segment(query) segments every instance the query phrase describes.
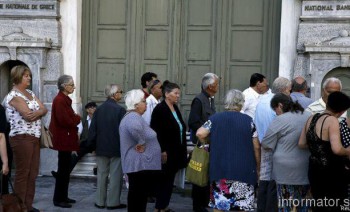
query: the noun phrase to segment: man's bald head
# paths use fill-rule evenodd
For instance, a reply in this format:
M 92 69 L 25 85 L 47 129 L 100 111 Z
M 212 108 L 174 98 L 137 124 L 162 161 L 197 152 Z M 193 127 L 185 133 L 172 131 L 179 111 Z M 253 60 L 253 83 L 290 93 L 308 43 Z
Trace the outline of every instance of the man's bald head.
M 295 77 L 292 81 L 292 92 L 298 92 L 303 93 L 305 94 L 307 90 L 307 84 L 306 80 L 302 77 L 300 76 Z

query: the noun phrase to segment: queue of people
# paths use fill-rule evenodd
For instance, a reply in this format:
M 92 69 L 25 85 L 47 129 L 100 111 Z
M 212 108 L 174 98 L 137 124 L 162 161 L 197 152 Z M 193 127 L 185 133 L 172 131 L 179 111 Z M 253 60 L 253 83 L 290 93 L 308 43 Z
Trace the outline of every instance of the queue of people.
M 209 180 L 206 186 L 202 187 L 196 185 L 192 186 L 193 212 L 206 212 L 210 207 L 215 211 L 255 211 L 255 201 L 257 193 L 257 211 L 337 211 L 341 210 L 340 205 L 327 206 L 323 205 L 295 205 L 280 201 L 289 199 L 307 202 L 308 199 L 338 199 L 343 202 L 348 196 L 349 174 L 346 168 L 350 158 L 349 135 L 350 131 L 346 117 L 346 111 L 350 106 L 350 98 L 341 92 L 342 86 L 338 78 L 328 78 L 323 84 L 322 97 L 314 103 L 306 96 L 307 86 L 306 80 L 299 76 L 291 81 L 282 77 L 275 78 L 270 90 L 267 78 L 261 74 L 256 73 L 251 76 L 250 85 L 244 92 L 234 89 L 229 90 L 225 95 L 224 104 L 225 111 L 217 113 L 214 98 L 219 89 L 220 79 L 216 74 L 208 73 L 202 77 L 201 91 L 192 101 L 188 124 L 192 142 L 200 147 L 204 145 L 209 152 L 210 158 Z M 155 211 L 164 212 L 174 211 L 169 207 L 176 173 L 187 166 L 188 158 L 186 138 L 187 128 L 177 105 L 181 94 L 180 86 L 167 80 L 162 83 L 153 72 L 146 72 L 141 79 L 142 89 L 134 89 L 127 92 L 124 97 L 126 109 L 119 104 L 124 92 L 120 86 L 115 84 L 107 85 L 105 89 L 106 101 L 97 107 L 96 103 L 91 102 L 86 105 L 87 119 L 83 121 L 83 129 L 80 136 L 77 127 L 82 119 L 72 108 L 72 99 L 68 96 L 74 92 L 75 86 L 72 76 L 66 75 L 60 76 L 57 81 L 58 94 L 53 100 L 49 130 L 52 134 L 53 149 L 58 151 L 58 170 L 51 172 L 55 178 L 55 189 L 53 195 L 53 205 L 63 208 L 71 208 L 76 201 L 68 196 L 68 191 L 71 171 L 79 160 L 89 152 L 95 152 L 97 160 L 97 188 L 94 206 L 99 209 L 106 208 L 110 210 L 126 208 L 130 211 L 145 211 L 150 198 L 155 198 Z M 43 104 L 29 88 L 31 81 L 31 73 L 28 67 L 20 65 L 12 68 L 11 77 L 13 88 L 5 98 L 0 109 L 0 150 L 3 179 L 1 186 L 2 194 L 8 193 L 8 176 L 11 170 L 12 154 L 16 169 L 14 184 L 16 192 L 30 212 L 41 211 L 33 206 L 35 191 L 35 180 L 39 171 L 41 119 L 48 112 Z M 121 202 L 121 191 L 123 180 L 123 174 L 127 174 L 129 185 L 127 204 Z

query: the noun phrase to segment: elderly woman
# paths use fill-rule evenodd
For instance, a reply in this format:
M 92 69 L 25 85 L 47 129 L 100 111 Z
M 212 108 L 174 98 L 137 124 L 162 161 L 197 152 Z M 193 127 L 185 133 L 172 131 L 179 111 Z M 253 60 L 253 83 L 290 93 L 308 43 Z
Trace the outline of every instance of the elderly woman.
M 304 148 L 308 148 L 311 154 L 309 158 L 309 167 L 308 174 L 312 196 L 316 201 L 328 199 L 337 200 L 337 204 L 330 204 L 314 205 L 319 207 L 313 209 L 313 211 L 341 211 L 340 206 L 346 204 L 347 194 L 347 182 L 344 161 L 342 156 L 350 156 L 350 147 L 346 148 L 342 147 L 338 119 L 350 106 L 350 98 L 342 92 L 337 91 L 330 94 L 326 106 L 326 110 L 322 113 L 317 113 L 311 117 L 306 123 L 299 140 L 299 147 Z
M 76 114 L 72 108 L 72 101 L 68 95 L 73 93 L 75 88 L 74 82 L 72 77 L 68 75 L 63 75 L 58 78 L 57 84 L 59 91 L 56 97 L 54 98 L 52 106 L 51 120 L 49 128 L 53 136 L 53 149 L 58 151 L 58 165 L 53 202 L 56 207 L 68 208 L 72 207 L 71 203 L 75 203 L 76 201 L 68 197 L 68 189 L 70 177 L 70 173 L 71 155 L 72 151 L 79 151 L 78 125 L 80 121 L 80 116 Z
M 158 188 L 156 196 L 156 201 L 155 208 L 159 211 L 172 211 L 171 209 L 167 208 L 170 201 L 176 172 L 182 168 L 186 167 L 187 161 L 186 138 L 186 126 L 183 120 L 180 112 L 176 104 L 178 103 L 180 96 L 180 89 L 178 85 L 168 81 L 163 82 L 163 101 L 157 105 L 153 111 L 151 121 L 151 127 L 157 134 L 157 138 L 161 148 L 161 154 L 162 168 L 160 180 L 158 182 Z
M 216 211 L 243 210 L 248 211 L 254 210 L 254 186 L 257 182 L 258 172 L 260 164 L 260 145 L 257 136 L 255 126 L 251 117 L 240 112 L 244 103 L 244 96 L 241 91 L 233 89 L 228 91 L 225 98 L 225 106 L 226 112 L 217 113 L 211 116 L 207 122 L 197 131 L 196 136 L 203 142 L 210 140 L 210 165 L 209 176 L 211 184 L 209 205 Z
M 305 205 L 291 205 L 296 201 L 285 202 L 285 200 L 298 200 L 298 202 L 306 201 L 307 195 L 309 190 L 308 171 L 308 162 L 309 152 L 298 148 L 298 141 L 304 124 L 311 115 L 309 112 L 304 112 L 304 108 L 298 103 L 294 103 L 290 97 L 281 93 L 277 93 L 271 100 L 271 108 L 276 112 L 277 116 L 270 124 L 264 137 L 261 144 L 266 151 L 272 151 L 273 155 L 272 178 L 277 182 L 277 194 L 279 202 L 279 211 L 291 211 L 295 209 L 298 211 L 308 211 L 308 207 Z
M 39 171 L 40 150 L 39 139 L 41 135 L 41 117 L 47 113 L 47 110 L 42 103 L 31 90 L 27 89 L 31 83 L 31 72 L 29 68 L 22 65 L 11 68 L 11 79 L 13 83 L 13 88 L 6 97 L 5 102 L 6 112 L 10 123 L 11 129 L 9 135 L 10 144 L 13 152 L 14 161 L 16 169 L 14 186 L 17 194 L 22 199 L 26 206 L 28 211 L 40 211 L 32 206 L 35 193 L 35 181 Z
M 119 128 L 120 134 L 121 157 L 123 173 L 127 173 L 129 181 L 128 204 L 128 211 L 140 211 L 138 212 L 146 211 L 147 199 L 147 195 L 155 186 L 156 179 L 158 172 L 161 168 L 161 150 L 157 138 L 156 132 L 150 128 L 146 122 L 142 117 L 142 115 L 146 110 L 147 105 L 144 97 L 144 93 L 139 88 L 126 93 L 125 99 L 125 103 L 128 111 L 122 120 Z

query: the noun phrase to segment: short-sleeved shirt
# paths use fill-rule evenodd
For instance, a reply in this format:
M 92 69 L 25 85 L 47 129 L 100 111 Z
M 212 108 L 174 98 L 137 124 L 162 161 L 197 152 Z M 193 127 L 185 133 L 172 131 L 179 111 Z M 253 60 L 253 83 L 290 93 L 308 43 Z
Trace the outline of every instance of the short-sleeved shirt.
M 273 156 L 272 177 L 278 184 L 297 185 L 305 185 L 309 184 L 308 177 L 308 164 L 310 152 L 306 149 L 301 149 L 298 147 L 298 143 L 301 132 L 307 120 L 311 114 L 306 111 L 303 113 L 294 113 L 288 112 L 278 116 L 273 120 L 269 127 L 261 144 L 263 148 L 273 150 Z
M 243 91 L 243 93 L 245 97 L 245 102 L 243 107 L 241 111 L 242 112 L 248 115 L 253 119 L 255 118 L 255 113 L 256 107 L 259 101 L 259 97 L 262 96 L 253 89 L 254 88 L 249 87 Z
M 309 105 L 306 110 L 307 111 L 311 112 L 312 114 L 313 115 L 317 113 L 323 113 L 326 108 L 326 104 L 323 100 L 322 98 L 319 99 Z M 346 111 L 341 115 L 342 116 L 338 118 L 339 122 L 343 119 L 341 118 L 346 118 L 347 116 L 347 111 Z
M 9 135 L 11 137 L 18 135 L 25 134 L 27 134 L 40 138 L 41 132 L 41 120 L 39 119 L 35 121 L 31 122 L 27 122 L 22 116 L 17 109 L 12 106 L 9 104 L 11 100 L 15 97 L 18 97 L 23 98 L 26 103 L 28 107 L 31 111 L 35 111 L 40 109 L 40 104 L 36 101 L 35 94 L 31 91 L 27 89 L 27 91 L 32 97 L 31 101 L 30 99 L 29 99 L 21 93 L 15 90 L 10 91 L 10 92 L 5 98 L 6 115 L 10 124 L 11 128 Z

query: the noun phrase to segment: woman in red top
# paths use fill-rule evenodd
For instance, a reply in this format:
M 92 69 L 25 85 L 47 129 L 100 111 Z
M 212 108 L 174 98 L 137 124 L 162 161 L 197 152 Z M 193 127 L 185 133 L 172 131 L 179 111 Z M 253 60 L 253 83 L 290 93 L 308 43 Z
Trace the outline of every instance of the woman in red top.
M 52 107 L 51 120 L 49 129 L 53 136 L 53 149 L 58 150 L 58 168 L 54 193 L 53 202 L 56 207 L 69 208 L 73 206 L 71 204 L 76 202 L 75 200 L 68 198 L 68 190 L 70 174 L 71 152 L 79 150 L 79 145 L 78 130 L 77 126 L 81 120 L 79 115 L 75 113 L 71 106 L 72 102 L 68 95 L 73 93 L 75 88 L 74 82 L 72 77 L 68 75 L 63 75 L 59 77 L 57 84 L 59 92 L 53 101 Z

